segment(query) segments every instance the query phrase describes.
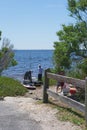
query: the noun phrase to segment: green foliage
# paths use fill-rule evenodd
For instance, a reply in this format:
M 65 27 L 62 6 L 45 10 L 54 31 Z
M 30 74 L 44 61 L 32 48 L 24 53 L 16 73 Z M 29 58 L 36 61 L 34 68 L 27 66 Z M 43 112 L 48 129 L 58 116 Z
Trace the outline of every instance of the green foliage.
M 72 69 L 68 70 L 66 73 L 67 76 L 71 77 L 85 80 L 85 77 L 87 77 L 87 59 L 84 59 L 83 62 L 79 63 L 77 66 Z
M 71 70 L 66 73 L 67 76 L 75 78 L 82 79 L 84 80 L 86 76 L 82 71 L 76 68 L 72 70 Z
M 16 60 L 12 59 L 11 64 L 13 66 L 17 65 L 18 64 Z
M 70 16 L 76 19 L 76 23 L 72 24 L 67 25 L 69 26 L 63 25 L 62 26 L 62 30 L 61 30 L 57 32 L 57 36 L 59 37 L 59 41 L 58 42 L 54 42 L 54 53 L 53 57 L 54 61 L 55 69 L 57 72 L 61 70 L 62 69 L 66 70 L 69 69 L 72 61 L 71 60 L 70 55 L 73 51 L 78 56 L 82 56 L 84 59 L 87 58 L 87 55 L 85 55 L 85 51 L 83 50 L 87 50 L 87 18 L 86 20 L 87 12 L 87 0 L 68 0 L 68 9 L 70 13 Z M 84 75 L 82 74 L 87 71 L 85 71 L 86 69 L 86 65 L 85 62 L 82 64 L 85 64 L 85 65 L 80 64 L 83 66 L 81 67 L 80 68 L 80 74 Z M 80 66 L 77 66 L 77 70 L 79 67 Z
M 13 45 L 11 44 L 10 43 L 9 39 L 5 38 L 3 40 L 2 46 L 0 52 L 0 73 L 5 69 L 9 68 L 8 67 L 17 65 L 17 63 L 15 59 L 14 60 L 14 56 Z
M 56 70 L 59 72 L 60 70 L 64 68 L 68 68 L 70 64 L 70 60 L 68 56 L 69 56 L 68 53 L 68 48 L 66 44 L 67 43 L 59 42 L 55 42 L 54 44 L 54 48 L 55 48 L 53 57 Z
M 23 85 L 20 85 L 22 84 L 18 81 L 11 78 L 5 77 L 0 77 L 0 96 L 5 96 L 3 97 L 8 96 L 16 96 L 21 95 L 21 96 L 25 94 L 27 91 L 26 87 L 25 89 Z
M 70 12 L 70 16 L 71 16 L 77 19 L 78 20 L 86 22 L 87 10 L 87 0 L 68 0 L 68 9 Z
M 81 69 L 85 76 L 86 78 L 87 72 L 87 58 L 85 58 L 82 63 L 78 65 L 79 69 Z

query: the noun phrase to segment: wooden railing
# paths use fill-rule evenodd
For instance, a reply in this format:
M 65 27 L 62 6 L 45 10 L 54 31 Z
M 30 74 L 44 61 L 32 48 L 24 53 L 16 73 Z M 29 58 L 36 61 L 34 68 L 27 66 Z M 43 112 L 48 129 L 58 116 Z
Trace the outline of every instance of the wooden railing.
M 85 117 L 86 125 L 87 127 L 87 78 L 84 79 L 86 80 L 82 80 L 73 78 L 60 75 L 51 73 L 50 74 L 49 69 L 47 69 L 46 71 L 45 69 L 44 78 L 43 93 L 43 103 L 48 103 L 48 97 L 49 95 L 53 97 L 58 100 L 60 100 L 65 103 L 69 105 L 69 106 L 74 108 L 84 113 Z M 49 89 L 49 81 L 50 77 L 52 79 L 58 80 L 56 81 L 61 81 L 75 85 L 77 87 L 85 89 L 85 104 L 83 104 L 72 99 L 66 96 L 59 94 L 58 94 L 54 92 Z

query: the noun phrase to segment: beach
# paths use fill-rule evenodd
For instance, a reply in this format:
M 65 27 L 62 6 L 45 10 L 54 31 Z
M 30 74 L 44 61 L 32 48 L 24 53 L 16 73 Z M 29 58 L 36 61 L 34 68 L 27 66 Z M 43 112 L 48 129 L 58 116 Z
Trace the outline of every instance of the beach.
M 76 125 L 69 122 L 70 121 L 64 122 L 66 121 L 61 121 L 57 118 L 56 113 L 57 115 L 59 111 L 58 110 L 58 109 L 52 107 L 51 104 L 47 103 L 49 104 L 40 103 L 42 102 L 42 87 L 37 87 L 37 89 L 35 90 L 31 90 L 27 93 L 26 93 L 24 97 L 6 97 L 5 99 L 6 103 L 8 103 L 12 105 L 13 104 L 15 104 L 17 107 L 18 111 L 25 112 L 28 114 L 29 114 L 30 118 L 34 120 L 35 121 L 40 124 L 41 127 L 40 130 L 79 130 L 77 129 L 81 130 L 80 126 L 76 126 Z M 55 86 L 51 89 L 55 90 Z

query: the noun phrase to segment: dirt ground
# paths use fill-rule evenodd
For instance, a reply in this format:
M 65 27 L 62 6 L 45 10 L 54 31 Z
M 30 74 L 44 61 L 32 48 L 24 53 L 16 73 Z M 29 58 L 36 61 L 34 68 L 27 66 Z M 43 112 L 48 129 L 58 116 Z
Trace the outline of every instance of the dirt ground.
M 21 108 L 25 110 L 26 108 L 26 111 L 31 111 L 31 117 L 35 119 L 36 121 L 40 122 L 41 126 L 42 126 L 43 130 L 81 130 L 81 128 L 80 127 L 73 124 L 69 122 L 63 122 L 59 121 L 57 117 L 56 118 L 56 113 L 58 113 L 58 110 L 56 108 L 52 108 L 51 105 L 47 104 L 37 103 L 37 101 L 42 100 L 43 94 L 43 86 L 41 87 L 37 87 L 36 90 L 30 90 L 28 91 L 30 92 L 26 93 L 25 98 L 31 98 L 36 102 L 33 102 L 30 104 L 31 103 L 27 104 L 29 103 L 26 104 L 25 102 L 21 102 L 20 107 L 21 105 Z M 54 91 L 55 91 L 55 87 L 50 88 Z

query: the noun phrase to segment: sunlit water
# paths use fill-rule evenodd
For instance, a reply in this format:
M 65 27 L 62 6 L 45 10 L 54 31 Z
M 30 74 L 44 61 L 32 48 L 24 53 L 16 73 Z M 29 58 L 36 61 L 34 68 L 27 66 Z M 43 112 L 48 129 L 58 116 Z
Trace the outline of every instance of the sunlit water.
M 53 50 L 15 50 L 15 58 L 18 63 L 19 64 L 13 67 L 9 67 L 7 70 L 3 71 L 2 75 L 6 76 L 11 77 L 20 81 L 22 81 L 24 76 L 24 73 L 29 70 L 32 70 L 33 71 L 32 76 L 33 76 L 37 77 L 38 71 L 38 66 L 40 63 L 43 69 L 44 70 L 48 68 L 53 68 L 52 55 L 53 57 Z

